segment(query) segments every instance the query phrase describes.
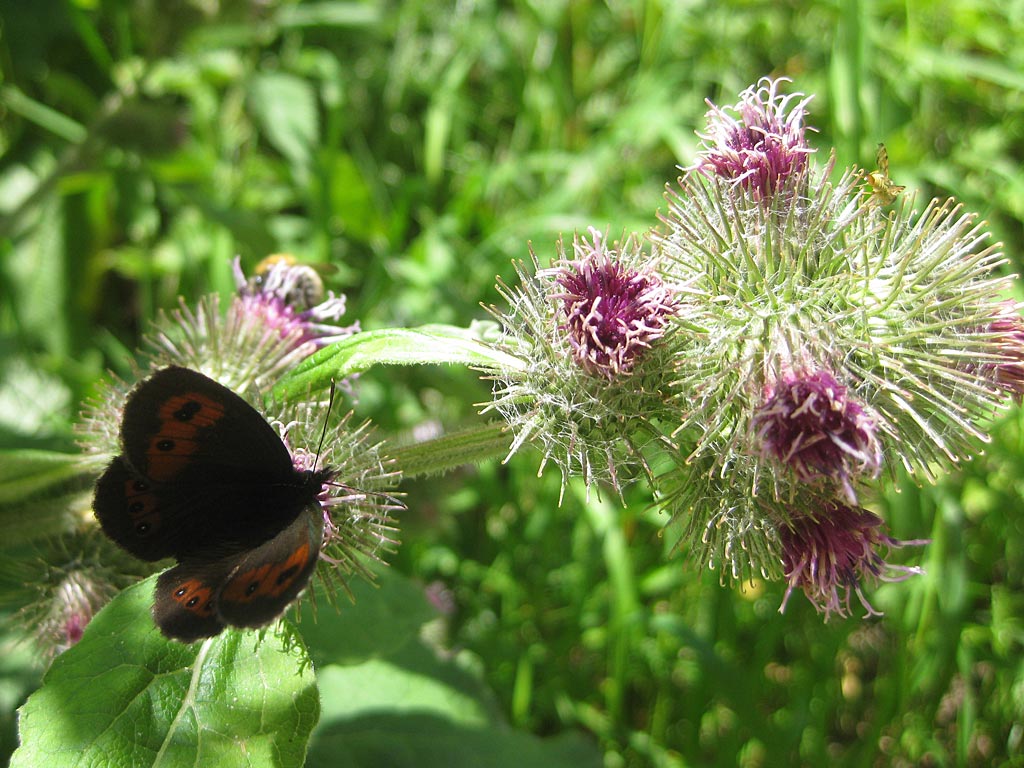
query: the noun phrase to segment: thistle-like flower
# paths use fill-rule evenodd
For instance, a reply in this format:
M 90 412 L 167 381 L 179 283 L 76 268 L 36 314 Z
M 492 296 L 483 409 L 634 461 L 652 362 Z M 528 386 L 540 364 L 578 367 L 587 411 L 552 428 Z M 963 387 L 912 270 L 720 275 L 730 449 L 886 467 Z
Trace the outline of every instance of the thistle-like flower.
M 999 359 L 975 367 L 994 380 L 996 384 L 1010 394 L 1019 405 L 1024 399 L 1024 319 L 1020 314 L 1020 307 L 1014 301 L 1004 301 L 998 306 L 994 317 L 985 330 L 985 335 L 989 337 Z
M 163 367 L 177 365 L 197 370 L 238 392 L 265 391 L 291 368 L 324 345 L 347 337 L 359 331 L 359 322 L 344 327 L 333 324 L 345 311 L 345 297 L 324 292 L 318 275 L 310 268 L 282 257 L 269 259 L 259 266 L 255 277 L 247 280 L 237 259 L 233 264 L 238 291 L 222 314 L 219 295 L 213 294 L 201 298 L 193 309 L 182 299 L 177 309 L 159 313 L 154 329 L 142 340 L 148 363 L 135 371 L 130 382 L 115 377 L 101 385 L 101 390 L 86 403 L 77 430 L 86 461 L 99 468 L 119 451 L 118 432 L 121 408 L 134 382 Z
M 784 611 L 792 592 L 800 588 L 819 612 L 825 614 L 826 621 L 833 613 L 841 617 L 849 617 L 851 593 L 855 594 L 869 615 L 881 615 L 868 601 L 861 588 L 864 582 L 899 582 L 923 572 L 920 568 L 889 564 L 883 557 L 886 548 L 926 544 L 923 540 L 900 541 L 887 535 L 883 520 L 865 509 L 838 503 L 829 503 L 814 516 L 795 516 L 780 531 L 783 566 L 788 586 L 780 610 Z
M 987 438 L 984 426 L 991 415 L 1023 390 L 1024 328 L 1016 307 L 1004 303 L 1013 281 L 1000 272 L 1005 260 L 981 224 L 952 201 L 932 201 L 918 212 L 912 195 L 902 195 L 886 210 L 862 195 L 862 173 L 853 167 L 832 181 L 833 158 L 819 166 L 805 143 L 803 120 L 806 97 L 780 94 L 779 81 L 762 81 L 730 109 L 711 108 L 698 162 L 667 195 L 669 207 L 651 254 L 665 285 L 689 287 L 683 331 L 665 336 L 674 375 L 665 392 L 675 405 L 676 425 L 670 436 L 682 449 L 672 471 L 659 473 L 654 486 L 681 532 L 680 545 L 730 574 L 778 574 L 778 558 L 789 559 L 786 573 L 804 573 L 791 545 L 794 532 L 811 537 L 807 522 L 845 515 L 844 532 L 860 519 L 859 540 L 894 545 L 852 512 L 874 479 L 904 469 L 926 481 L 974 453 Z M 838 535 L 831 527 L 816 551 L 824 558 Z M 861 554 L 860 567 L 874 574 Z
M 522 368 L 494 371 L 495 387 L 494 407 L 506 420 L 515 434 L 509 455 L 531 440 L 543 453 L 541 468 L 550 460 L 558 464 L 564 480 L 580 474 L 588 486 L 595 480 L 607 480 L 619 491 L 621 475 L 644 464 L 639 448 L 655 436 L 647 421 L 657 417 L 670 368 L 660 344 L 678 310 L 677 290 L 667 288 L 636 237 L 610 248 L 598 230 L 590 229 L 590 238 L 579 236 L 573 240 L 573 259 L 569 259 L 561 242 L 552 267 L 542 270 L 532 250 L 533 275 L 521 264 L 516 265 L 520 286 L 513 290 L 500 283 L 499 290 L 512 308 L 506 312 L 491 310 L 504 329 L 498 346 L 523 360 Z
M 292 455 L 294 466 L 300 470 L 310 470 L 325 466 L 331 467 L 330 477 L 325 480 L 317 500 L 324 518 L 324 538 L 319 558 L 332 567 L 318 569 L 317 575 L 329 586 L 338 581 L 344 589 L 347 575 L 354 573 L 373 580 L 364 563 L 364 558 L 381 561 L 381 553 L 397 546 L 395 522 L 392 513 L 404 509 L 404 505 L 395 497 L 395 489 L 402 475 L 382 452 L 382 443 L 371 443 L 372 432 L 368 421 L 353 427 L 350 413 L 329 422 L 318 457 L 317 451 L 324 426 L 324 411 L 318 403 L 302 403 L 283 407 L 277 417 L 270 420 L 279 430 Z
M 865 474 L 874 478 L 880 466 L 881 456 L 874 422 L 861 404 L 847 394 L 847 388 L 840 384 L 828 371 L 819 370 L 802 374 L 788 374 L 778 381 L 754 416 L 753 423 L 763 447 L 763 453 L 788 466 L 802 482 L 812 482 L 823 477 L 839 481 L 850 503 L 857 503 L 851 475 Z
M 322 279 L 312 266 L 298 263 L 288 254 L 276 254 L 265 259 L 257 266 L 255 276 L 247 279 L 240 265 L 240 260 L 236 258 L 233 265 L 238 292 L 249 313 L 263 315 L 265 326 L 276 328 L 283 338 L 295 338 L 301 344 L 313 344 L 317 347 L 345 338 L 359 330 L 358 322 L 345 328 L 333 324 L 346 312 L 346 298 L 325 291 Z
M 310 267 L 282 259 L 271 261 L 253 280 L 247 280 L 236 258 L 234 268 L 238 292 L 222 315 L 216 294 L 201 300 L 193 311 L 183 300 L 179 308 L 159 316 L 155 331 L 147 337 L 145 345 L 152 361 L 151 370 L 173 364 L 200 370 L 235 390 L 264 386 L 275 381 L 304 358 L 326 344 L 345 338 L 359 331 L 359 325 L 339 326 L 333 323 L 345 312 L 345 298 L 329 293 L 325 299 L 319 278 Z
M 758 84 L 742 91 L 738 104 L 721 108 L 708 101 L 707 124 L 706 132 L 697 134 L 703 141 L 697 164 L 688 169 L 716 175 L 730 183 L 739 186 L 755 200 L 768 200 L 790 180 L 802 176 L 808 164 L 808 155 L 815 151 L 807 144 L 803 120 L 810 97 L 801 98 L 803 94 L 780 95 L 778 91 L 781 82 L 789 82 L 785 77 L 775 80 L 763 78 Z
M 110 598 L 110 586 L 96 582 L 89 574 L 80 571 L 71 573 L 62 580 L 55 591 L 51 613 L 38 627 L 38 634 L 41 641 L 47 638 L 53 641 L 51 648 L 54 655 L 59 654 L 80 640 L 87 624 L 96 612 Z
M 576 237 L 573 244 L 576 259 L 557 262 L 550 273 L 562 291 L 551 296 L 559 302 L 562 321 L 559 327 L 566 335 L 576 360 L 588 373 L 612 378 L 630 373 L 636 360 L 659 338 L 665 334 L 670 319 L 676 312 L 676 299 L 658 276 L 652 272 L 613 258 L 601 233 L 591 227 L 591 239 Z M 634 251 L 633 243 L 627 240 L 619 252 Z
M 23 559 L 13 555 L 5 561 L 0 571 L 11 590 L 7 597 L 11 603 L 20 605 L 20 609 L 8 618 L 8 624 L 31 637 L 44 660 L 48 661 L 78 642 L 93 616 L 121 589 L 142 574 L 125 554 L 96 532 L 83 532 L 66 535 L 42 545 L 42 549 Z

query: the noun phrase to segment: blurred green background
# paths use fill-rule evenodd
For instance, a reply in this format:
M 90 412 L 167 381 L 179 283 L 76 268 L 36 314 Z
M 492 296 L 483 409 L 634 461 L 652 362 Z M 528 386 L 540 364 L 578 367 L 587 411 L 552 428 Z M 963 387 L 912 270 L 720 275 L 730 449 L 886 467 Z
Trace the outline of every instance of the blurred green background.
M 693 160 L 707 99 L 726 105 L 763 75 L 791 77 L 790 89 L 810 93 L 811 144 L 837 153 L 837 166 L 872 167 L 877 141 L 887 144 L 893 178 L 921 198 L 954 195 L 986 219 L 1017 273 L 1024 216 L 1024 45 L 1024 3 L 993 0 L 645 2 L 631 1 L 288 2 L 277 0 L 0 0 L 0 447 L 75 450 L 70 424 L 106 369 L 126 375 L 133 348 L 157 312 L 210 291 L 231 292 L 230 259 L 239 254 L 248 270 L 266 254 L 284 250 L 332 268 L 326 277 L 365 329 L 478 320 L 530 242 L 545 264 L 558 238 L 593 225 L 612 234 L 654 227 L 665 184 Z M 559 509 L 557 472 L 536 479 L 536 454 L 404 484 L 409 497 L 394 569 L 450 592 L 446 644 L 474 659 L 511 724 L 542 736 L 574 729 L 589 733 L 613 766 L 953 766 L 1024 765 L 1024 515 L 1024 430 L 1016 409 L 992 424 L 993 440 L 978 457 L 934 489 L 905 483 L 879 502 L 896 538 L 932 538 L 928 548 L 894 552 L 892 560 L 926 566 L 927 575 L 869 592 L 882 620 L 823 621 L 800 595 L 779 615 L 783 584 L 719 587 L 717 572 L 700 574 L 683 556 L 672 558 L 644 488 L 630 488 L 626 510 L 572 486 Z M 382 438 L 472 424 L 489 388 L 469 370 L 427 368 L 375 370 L 360 379 L 357 414 L 375 420 Z M 0 665 L 0 749 L 14 744 L 14 710 L 39 677 L 26 648 L 5 643 Z

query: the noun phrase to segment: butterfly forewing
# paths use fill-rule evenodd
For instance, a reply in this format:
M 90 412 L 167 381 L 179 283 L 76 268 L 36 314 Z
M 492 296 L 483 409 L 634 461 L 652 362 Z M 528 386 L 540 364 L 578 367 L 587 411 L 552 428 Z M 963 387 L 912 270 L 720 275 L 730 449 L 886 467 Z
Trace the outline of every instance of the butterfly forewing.
M 94 508 L 105 533 L 131 553 L 145 560 L 224 553 L 260 545 L 289 525 L 319 490 L 308 473 L 297 470 L 279 435 L 256 410 L 232 391 L 197 372 L 179 366 L 160 370 L 133 389 L 125 405 L 121 432 L 124 454 L 114 460 L 97 483 Z
M 236 393 L 198 372 L 179 367 L 168 367 L 155 373 L 132 391 L 125 405 L 121 433 L 125 457 L 135 471 L 154 482 L 245 481 L 269 482 L 286 479 L 294 472 L 290 456 L 279 435 L 255 409 Z

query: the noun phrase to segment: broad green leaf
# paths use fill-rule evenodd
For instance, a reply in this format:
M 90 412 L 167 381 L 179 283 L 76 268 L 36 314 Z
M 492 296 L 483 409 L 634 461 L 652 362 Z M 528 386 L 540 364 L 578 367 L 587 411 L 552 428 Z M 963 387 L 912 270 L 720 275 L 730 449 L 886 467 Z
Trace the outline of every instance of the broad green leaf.
M 168 766 L 302 766 L 308 737 L 319 716 L 319 703 L 311 662 L 290 624 L 282 623 L 263 633 L 229 630 L 205 642 L 188 645 L 165 640 L 149 617 L 155 577 L 125 590 L 90 622 L 81 641 L 55 660 L 39 688 L 19 711 L 21 746 L 13 756 L 12 766 L 59 768 L 66 766 Z
M 17 707 L 31 691 L 38 687 L 40 674 L 36 648 L 27 643 L 22 638 L 3 633 L 0 637 L 0 763 L 4 763 L 17 746 L 17 734 L 16 711 Z
M 413 329 L 384 329 L 360 333 L 324 348 L 302 362 L 274 391 L 275 397 L 282 399 L 301 396 L 309 392 L 329 388 L 331 381 L 364 371 L 375 365 L 459 364 L 494 369 L 521 369 L 525 364 L 522 360 L 486 344 L 477 338 L 471 330 L 445 325 L 428 325 Z
M 89 507 L 96 472 L 79 455 L 35 450 L 17 450 L 0 453 L 0 526 L 4 533 L 4 546 L 15 546 L 28 541 L 65 532 L 75 527 Z
M 307 765 L 311 768 L 372 768 L 383 765 L 395 768 L 427 766 L 487 766 L 517 768 L 525 765 L 552 766 L 601 766 L 601 756 L 595 745 L 580 734 L 566 734 L 546 741 L 510 728 L 501 718 L 500 707 L 477 675 L 455 657 L 444 657 L 409 628 L 432 615 L 421 590 L 399 575 L 382 570 L 380 595 L 368 594 L 368 585 L 356 589 L 357 606 L 365 606 L 365 613 L 350 615 L 345 629 L 344 614 L 336 627 L 325 623 L 319 634 L 338 633 L 337 654 L 355 657 L 343 647 L 350 643 L 364 655 L 359 663 L 332 663 L 318 668 L 322 707 L 320 723 L 313 734 Z M 376 636 L 373 648 L 362 647 Z M 403 609 L 413 616 L 401 616 Z
M 307 765 L 311 768 L 371 768 L 385 764 L 391 768 L 418 768 L 422 766 L 517 768 L 536 765 L 548 768 L 602 766 L 601 756 L 595 745 L 581 735 L 567 734 L 548 741 L 511 728 L 500 720 L 490 697 L 477 680 L 453 660 L 443 660 L 421 643 L 412 643 L 399 654 L 353 666 L 330 665 L 319 672 L 323 708 L 321 722 L 313 737 Z
M 299 77 L 277 72 L 255 75 L 250 85 L 250 101 L 253 112 L 265 137 L 291 164 L 296 169 L 308 169 L 311 163 L 314 149 L 319 143 L 320 137 L 319 115 L 312 83 Z
M 329 663 L 356 663 L 391 654 L 417 636 L 422 625 L 438 615 L 426 600 L 423 589 L 415 584 L 407 577 L 389 568 L 378 568 L 374 584 L 360 578 L 352 579 L 348 585 L 354 603 L 342 593 L 337 596 L 336 605 L 329 604 L 322 592 L 318 592 L 317 601 L 303 600 L 300 629 L 316 667 Z

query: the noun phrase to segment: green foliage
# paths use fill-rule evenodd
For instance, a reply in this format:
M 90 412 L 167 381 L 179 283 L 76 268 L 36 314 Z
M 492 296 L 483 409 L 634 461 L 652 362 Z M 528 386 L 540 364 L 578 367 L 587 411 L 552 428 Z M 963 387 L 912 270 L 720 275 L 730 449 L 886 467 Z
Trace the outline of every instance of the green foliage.
M 872 166 L 877 141 L 888 146 L 893 179 L 925 199 L 952 194 L 987 220 L 1019 272 L 1024 198 L 1021 153 L 1024 18 L 1017 5 L 993 0 L 771 3 L 567 2 L 192 2 L 5 0 L 0 15 L 0 448 L 0 506 L 6 578 L 31 557 L 24 544 L 78 526 L 92 478 L 59 457 L 75 449 L 70 425 L 106 368 L 129 376 L 131 351 L 155 314 L 209 291 L 231 292 L 230 259 L 239 253 L 248 269 L 269 252 L 288 251 L 323 265 L 328 286 L 349 296 L 349 316 L 369 329 L 470 324 L 497 300 L 495 274 L 514 283 L 511 259 L 524 257 L 529 240 L 545 265 L 559 236 L 588 227 L 643 231 L 655 224 L 664 185 L 693 160 L 705 97 L 727 104 L 761 75 L 788 75 L 808 94 L 814 145 L 837 148 L 838 165 Z M 933 489 L 904 482 L 878 505 L 897 538 L 932 538 L 922 557 L 928 576 L 882 587 L 872 598 L 884 619 L 825 623 L 797 595 L 780 616 L 781 587 L 758 582 L 730 591 L 671 556 L 643 487 L 626 488 L 626 509 L 572 485 L 560 508 L 558 477 L 536 477 L 536 455 L 407 482 L 401 546 L 377 591 L 353 583 L 356 605 L 318 603 L 316 624 L 304 615 L 298 632 L 228 633 L 200 647 L 167 646 L 149 619 L 148 582 L 122 593 L 38 682 L 36 653 L 7 651 L 24 629 L 14 617 L 0 643 L 0 749 L 14 749 L 14 708 L 23 704 L 17 765 L 86 764 L 102 745 L 119 741 L 125 766 L 211 755 L 230 766 L 243 742 L 253 765 L 419 765 L 653 765 L 1004 765 L 1023 759 L 1024 709 L 1024 425 L 1016 411 L 997 424 L 986 452 Z M 479 426 L 472 404 L 488 397 L 475 371 L 448 366 L 390 366 L 361 373 L 355 409 L 391 441 L 426 425 Z M 452 604 L 429 622 L 421 584 Z M 468 346 L 459 362 L 482 363 Z
M 472 331 L 446 326 L 433 325 L 410 329 L 384 329 L 363 333 L 335 343 L 303 360 L 273 391 L 276 396 L 283 397 L 328 389 L 332 380 L 364 372 L 374 365 L 460 364 L 488 368 L 502 366 L 514 369 L 523 366 L 522 362 L 500 350 L 484 346 Z
M 287 626 L 278 635 L 268 631 L 262 638 L 231 631 L 200 645 L 167 644 L 148 617 L 155 577 L 123 591 L 92 620 L 81 641 L 59 657 L 47 672 L 40 689 L 30 697 L 20 712 L 21 745 L 12 758 L 12 766 L 151 765 L 300 765 L 303 759 L 307 740 L 318 719 L 319 702 L 312 668 L 301 642 Z

